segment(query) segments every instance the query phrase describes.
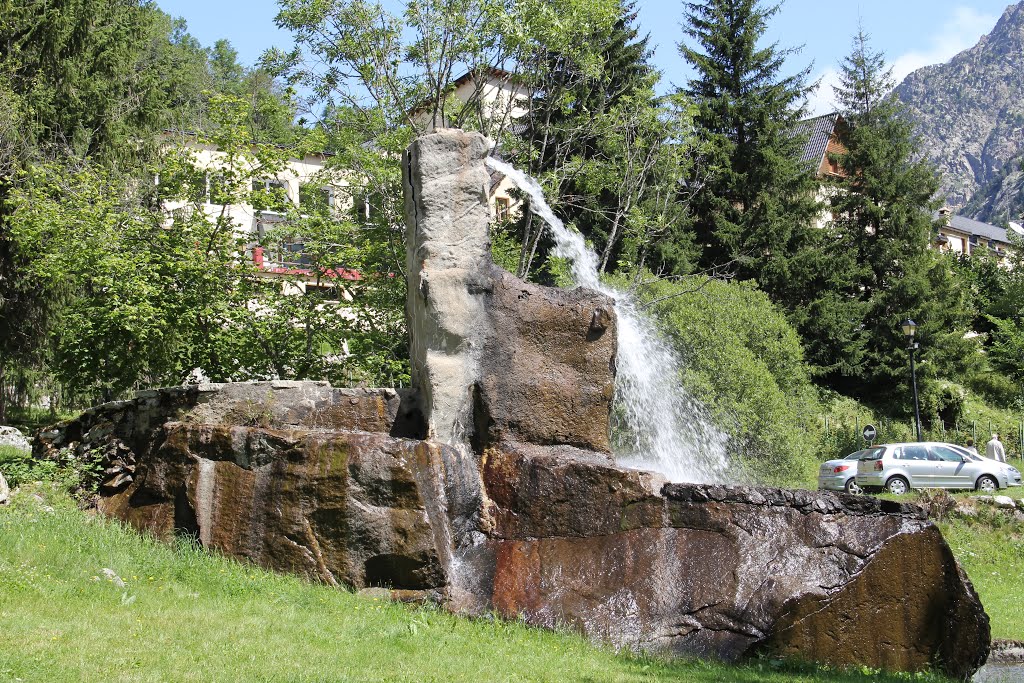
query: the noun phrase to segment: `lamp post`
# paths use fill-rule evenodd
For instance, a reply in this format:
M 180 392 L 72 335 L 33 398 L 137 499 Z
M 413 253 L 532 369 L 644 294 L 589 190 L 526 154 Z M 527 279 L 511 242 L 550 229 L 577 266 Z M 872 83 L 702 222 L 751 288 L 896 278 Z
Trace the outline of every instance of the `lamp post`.
M 916 375 L 915 354 L 920 345 L 914 339 L 916 333 L 917 325 L 913 320 L 907 319 L 901 325 L 904 334 L 908 342 L 908 349 L 910 356 L 910 361 L 912 385 L 914 404 L 916 435 L 918 443 L 922 441 L 921 424 L 918 395 L 916 380 Z

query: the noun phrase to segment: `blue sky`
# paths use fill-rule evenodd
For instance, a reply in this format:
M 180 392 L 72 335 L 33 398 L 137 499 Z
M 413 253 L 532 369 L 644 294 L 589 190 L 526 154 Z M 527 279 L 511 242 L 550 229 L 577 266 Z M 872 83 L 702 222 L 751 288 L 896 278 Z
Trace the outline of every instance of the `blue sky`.
M 780 11 L 770 24 L 766 39 L 785 47 L 803 46 L 803 51 L 789 60 L 789 67 L 794 72 L 814 62 L 813 79 L 821 79 L 823 86 L 809 103 L 816 114 L 831 110 L 831 84 L 835 82 L 837 64 L 848 51 L 859 18 L 872 38 L 873 45 L 884 52 L 892 64 L 898 80 L 918 67 L 946 61 L 958 52 L 975 44 L 980 37 L 990 31 L 1010 2 L 1006 0 L 864 0 L 857 2 L 824 2 L 820 0 L 785 0 Z M 188 22 L 190 32 L 207 46 L 219 38 L 228 38 L 248 65 L 254 62 L 263 50 L 272 46 L 286 47 L 290 45 L 290 35 L 274 27 L 273 19 L 278 8 L 273 0 L 157 0 L 163 10 Z M 680 26 L 682 1 L 678 0 L 638 0 L 640 29 L 650 35 L 655 52 L 654 62 L 664 74 L 665 84 L 684 84 L 687 73 L 675 47 L 682 37 Z

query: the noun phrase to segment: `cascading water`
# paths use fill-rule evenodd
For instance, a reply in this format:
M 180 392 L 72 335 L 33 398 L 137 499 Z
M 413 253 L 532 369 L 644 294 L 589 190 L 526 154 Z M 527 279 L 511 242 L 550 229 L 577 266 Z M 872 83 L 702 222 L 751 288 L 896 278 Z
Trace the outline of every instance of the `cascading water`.
M 705 483 L 726 481 L 729 466 L 726 435 L 709 421 L 705 407 L 685 390 L 680 383 L 681 364 L 674 350 L 658 334 L 652 321 L 641 312 L 631 294 L 603 284 L 599 279 L 596 254 L 587 248 L 582 235 L 566 228 L 547 205 L 541 188 L 535 180 L 501 160 L 489 157 L 485 160 L 489 167 L 505 175 L 530 197 L 532 211 L 548 224 L 555 242 L 555 255 L 569 260 L 576 285 L 600 291 L 614 299 L 618 322 L 617 376 L 613 409 L 613 449 L 618 462 L 627 466 L 658 471 L 673 481 Z

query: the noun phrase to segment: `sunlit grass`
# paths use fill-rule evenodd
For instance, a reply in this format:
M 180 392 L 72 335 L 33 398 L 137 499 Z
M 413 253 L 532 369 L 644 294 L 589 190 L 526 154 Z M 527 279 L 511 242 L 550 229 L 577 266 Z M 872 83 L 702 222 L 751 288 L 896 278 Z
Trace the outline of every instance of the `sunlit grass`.
M 1020 604 L 1024 591 L 1024 524 L 1005 511 L 986 505 L 978 505 L 976 518 L 956 516 L 939 524 L 954 553 L 971 580 L 991 621 L 993 638 L 1024 640 L 1024 623 L 1020 618 Z M 1020 498 L 1021 489 L 1015 489 L 1014 498 Z
M 109 521 L 80 512 L 67 497 L 45 490 L 45 501 L 25 491 L 16 494 L 12 505 L 0 509 L 0 681 L 711 681 L 761 682 L 894 680 L 870 672 L 842 673 L 765 661 L 738 667 L 699 661 L 668 663 L 659 659 L 615 653 L 569 633 L 551 632 L 497 619 L 464 619 L 431 607 L 408 607 L 278 575 L 214 556 L 186 544 L 167 545 L 148 539 Z

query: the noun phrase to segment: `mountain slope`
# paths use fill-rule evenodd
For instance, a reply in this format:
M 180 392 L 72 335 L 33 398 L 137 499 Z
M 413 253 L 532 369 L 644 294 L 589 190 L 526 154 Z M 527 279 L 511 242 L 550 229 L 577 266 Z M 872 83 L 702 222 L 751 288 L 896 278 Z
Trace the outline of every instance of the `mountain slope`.
M 993 30 L 973 47 L 960 53 L 947 63 L 923 68 L 910 74 L 895 90 L 920 125 L 925 154 L 935 162 L 944 176 L 942 189 L 948 193 L 947 203 L 956 208 L 970 206 L 965 212 L 981 220 L 1004 220 L 1009 203 L 1019 194 L 1021 156 L 1024 151 L 1024 6 L 1024 0 L 1008 7 Z

